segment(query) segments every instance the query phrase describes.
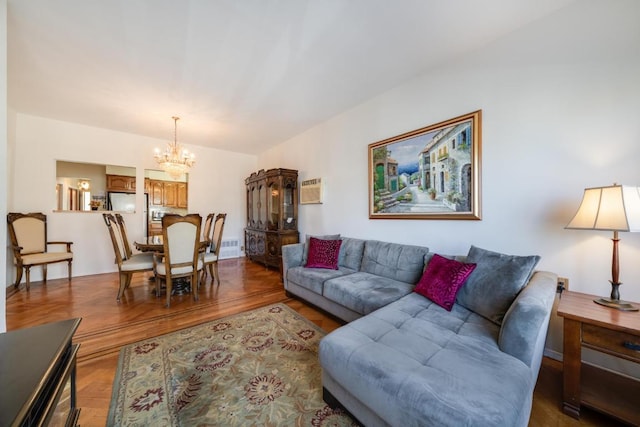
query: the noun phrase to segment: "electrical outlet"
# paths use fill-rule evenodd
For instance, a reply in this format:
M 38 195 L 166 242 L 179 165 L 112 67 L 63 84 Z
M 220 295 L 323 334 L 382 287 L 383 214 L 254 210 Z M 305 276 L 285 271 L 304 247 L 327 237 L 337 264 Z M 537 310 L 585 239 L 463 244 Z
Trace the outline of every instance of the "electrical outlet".
M 557 286 L 557 292 L 560 293 L 569 289 L 569 279 L 564 277 L 558 277 Z
M 241 246 L 240 249 L 242 251 L 244 251 L 244 246 Z

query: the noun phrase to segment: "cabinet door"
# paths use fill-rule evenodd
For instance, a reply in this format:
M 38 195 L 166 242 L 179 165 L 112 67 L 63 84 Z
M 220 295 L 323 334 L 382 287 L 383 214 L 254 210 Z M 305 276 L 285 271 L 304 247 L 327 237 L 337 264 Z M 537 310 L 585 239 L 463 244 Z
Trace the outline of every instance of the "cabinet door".
M 131 192 L 135 192 L 135 177 L 124 176 L 116 175 L 107 175 L 107 190 L 110 191 Z
M 177 186 L 177 203 L 179 208 L 187 208 L 188 206 L 188 190 L 187 183 L 178 183 Z
M 280 204 L 281 190 L 277 179 L 268 182 L 266 195 L 267 199 L 267 230 L 278 230 L 280 222 Z
M 297 230 L 297 214 L 296 191 L 295 185 L 291 183 L 286 183 L 282 191 L 282 217 L 283 223 L 282 228 L 286 230 Z
M 163 181 L 151 180 L 150 183 L 150 203 L 155 206 L 161 206 L 164 204 L 163 191 Z
M 252 211 L 251 215 L 252 219 L 252 228 L 260 229 L 264 229 L 266 226 L 265 222 L 266 220 L 266 204 L 263 200 L 265 192 L 264 181 L 260 181 L 252 184 L 251 193 L 251 207 Z
M 171 182 L 164 182 L 163 191 L 164 206 L 169 207 L 177 207 L 178 204 L 177 199 L 177 183 Z

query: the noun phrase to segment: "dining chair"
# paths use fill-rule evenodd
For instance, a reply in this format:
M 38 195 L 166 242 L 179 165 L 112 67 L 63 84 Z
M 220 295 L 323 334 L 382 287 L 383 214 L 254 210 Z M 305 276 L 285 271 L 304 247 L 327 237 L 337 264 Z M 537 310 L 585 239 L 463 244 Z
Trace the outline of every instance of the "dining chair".
M 42 213 L 8 213 L 7 218 L 10 238 L 16 266 L 16 280 L 13 287 L 18 288 L 22 278 L 23 268 L 26 274 L 26 290 L 30 289 L 30 270 L 32 266 L 42 265 L 43 270 L 43 281 L 46 285 L 48 264 L 63 262 L 68 262 L 68 279 L 71 283 L 73 254 L 71 250 L 72 241 L 47 241 L 47 216 Z M 48 252 L 48 245 L 65 245 L 65 251 L 53 252 Z
M 127 232 L 126 227 L 123 216 L 119 213 L 115 213 L 114 215 L 122 239 L 123 245 L 127 255 L 127 257 L 131 257 L 133 253 L 129 241 Z
M 189 214 L 184 216 L 178 215 L 165 215 L 162 219 L 163 243 L 163 253 L 154 253 L 154 270 L 156 274 L 156 294 L 160 295 L 160 285 L 163 281 L 166 285 L 166 307 L 170 307 L 171 296 L 174 280 L 178 278 L 186 278 L 190 280 L 194 300 L 198 300 L 199 284 L 199 272 L 203 266 L 203 262 L 199 254 L 202 217 L 198 214 Z
M 218 262 L 221 245 L 222 236 L 227 213 L 219 213 L 216 217 L 213 227 L 213 235 L 205 253 L 202 254 L 204 267 L 203 270 L 203 280 L 206 280 L 207 270 L 207 266 L 212 278 L 212 285 L 213 285 L 217 277 L 218 285 L 220 284 L 220 279 L 218 269 Z
M 209 213 L 206 218 L 205 223 L 203 230 L 200 251 L 201 255 L 208 250 L 212 240 L 211 231 L 212 233 L 212 224 L 215 218 L 215 213 Z M 205 279 L 207 274 L 206 269 L 203 269 L 203 275 L 201 281 Z
M 215 217 L 215 213 L 209 213 L 206 218 L 204 225 L 202 236 L 202 240 L 206 242 L 207 246 L 210 244 L 211 239 L 211 235 L 210 235 L 212 228 L 211 228 L 213 221 Z
M 103 218 L 108 229 L 115 256 L 115 261 L 118 266 L 119 278 L 119 288 L 116 301 L 120 302 L 124 292 L 130 285 L 133 274 L 137 272 L 152 271 L 154 266 L 153 257 L 153 253 L 139 253 L 133 254 L 128 244 L 126 234 L 122 232 L 122 228 L 120 228 L 118 218 L 112 214 L 107 213 L 103 213 Z

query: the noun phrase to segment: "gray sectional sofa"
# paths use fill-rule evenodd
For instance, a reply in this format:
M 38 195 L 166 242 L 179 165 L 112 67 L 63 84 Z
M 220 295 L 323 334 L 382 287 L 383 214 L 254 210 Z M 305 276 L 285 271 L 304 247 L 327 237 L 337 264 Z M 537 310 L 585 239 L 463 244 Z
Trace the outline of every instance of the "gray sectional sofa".
M 551 272 L 533 271 L 538 257 L 513 257 L 472 247 L 468 255 L 447 258 L 478 264 L 460 290 L 450 312 L 413 290 L 433 255 L 426 247 L 342 237 L 337 270 L 305 267 L 308 242 L 282 247 L 285 292 L 305 300 L 348 323 L 329 334 L 321 341 L 319 351 L 325 400 L 332 405 L 339 404 L 366 426 L 526 426 L 530 416 L 533 392 L 540 366 L 558 278 Z

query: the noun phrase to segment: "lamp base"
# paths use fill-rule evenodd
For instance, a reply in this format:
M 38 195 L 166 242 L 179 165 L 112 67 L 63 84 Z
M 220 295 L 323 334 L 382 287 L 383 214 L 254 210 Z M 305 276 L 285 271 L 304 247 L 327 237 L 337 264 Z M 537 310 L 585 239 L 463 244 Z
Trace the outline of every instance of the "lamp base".
M 607 307 L 616 309 L 622 311 L 639 311 L 640 309 L 636 307 L 629 302 L 614 299 L 606 298 L 600 298 L 598 299 L 592 300 L 596 303 Z

